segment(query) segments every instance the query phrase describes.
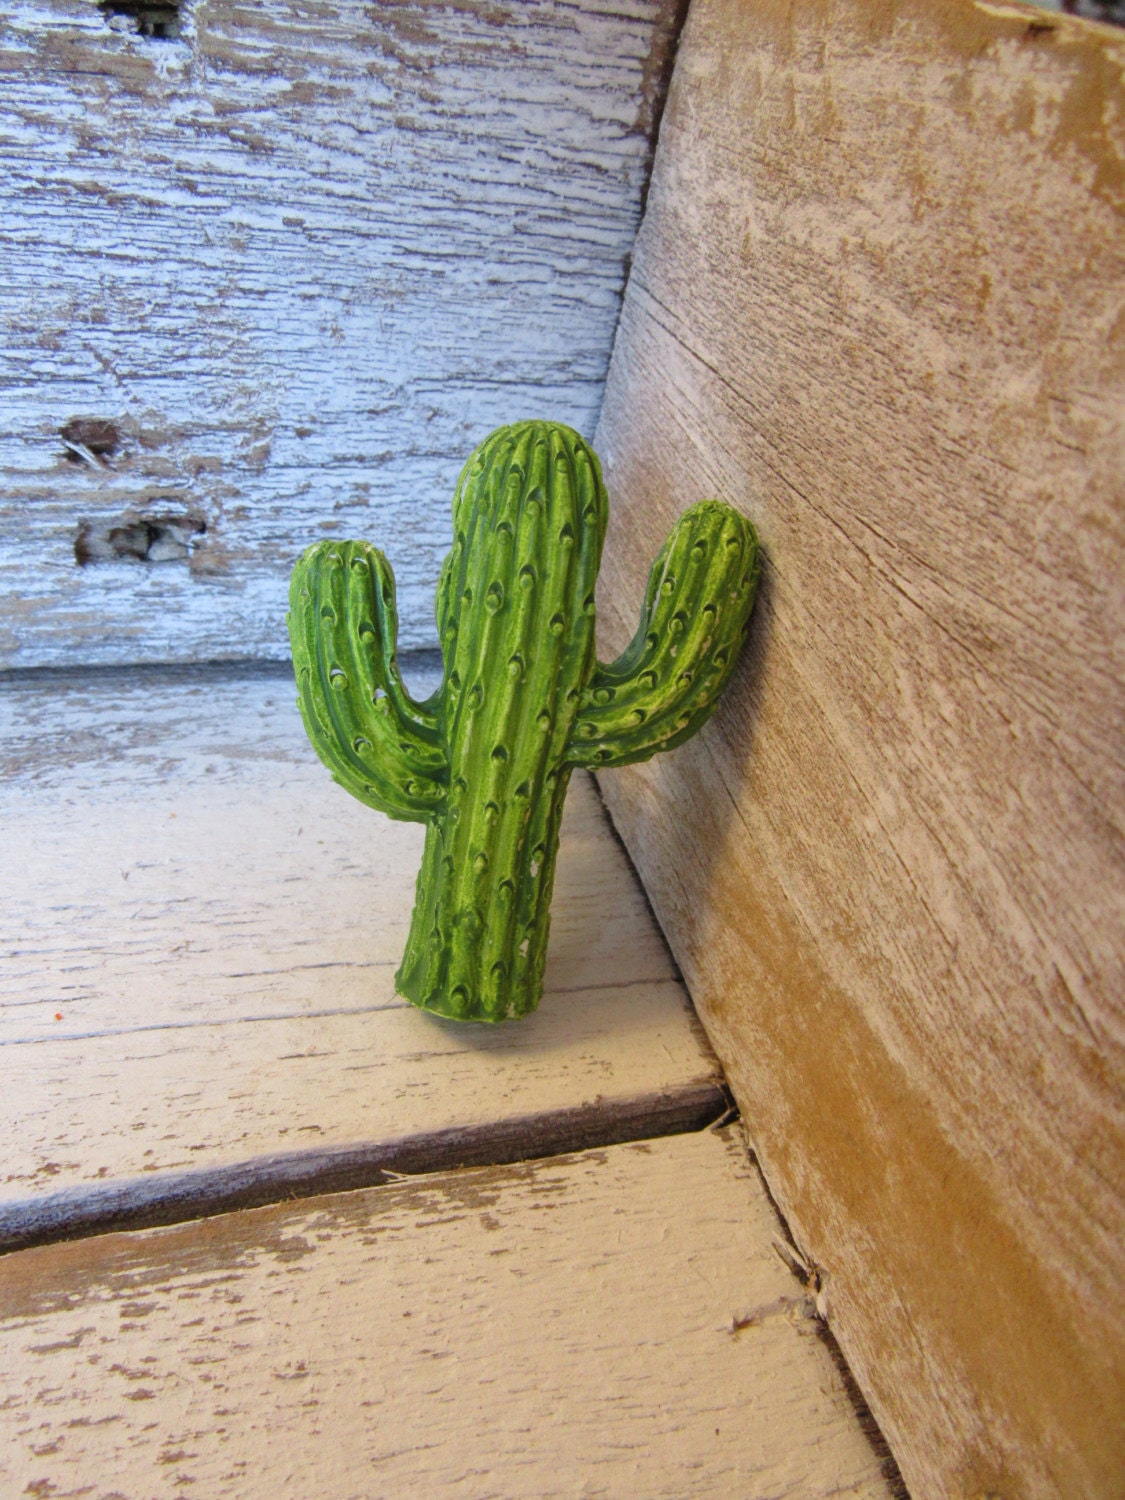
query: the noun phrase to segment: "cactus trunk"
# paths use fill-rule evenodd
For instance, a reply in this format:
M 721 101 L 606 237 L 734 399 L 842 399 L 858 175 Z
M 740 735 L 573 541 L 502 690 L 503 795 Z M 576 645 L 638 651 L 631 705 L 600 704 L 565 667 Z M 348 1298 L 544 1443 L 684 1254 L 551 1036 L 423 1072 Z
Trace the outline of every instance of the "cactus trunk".
M 541 996 L 550 924 L 549 914 L 559 833 L 569 767 L 545 776 L 526 799 L 514 803 L 491 823 L 491 839 L 466 840 L 447 818 L 428 827 L 411 928 L 403 963 L 396 977 L 397 991 L 420 1007 L 451 1018 L 493 1021 L 522 1016 L 535 1008 Z M 467 855 L 473 875 L 471 891 L 459 877 Z M 502 852 L 512 850 L 517 856 L 504 865 Z M 523 851 L 535 850 L 537 858 L 523 859 Z
M 606 520 L 604 488 L 586 447 L 565 429 L 528 424 L 497 434 L 479 449 L 463 475 L 454 502 L 455 541 L 439 587 L 438 618 L 446 669 L 441 715 L 449 757 L 447 803 L 429 827 L 410 938 L 397 982 L 400 992 L 420 1006 L 457 1018 L 496 1020 L 532 1010 L 541 994 L 558 832 L 569 773 L 565 752 L 594 654 L 594 591 Z

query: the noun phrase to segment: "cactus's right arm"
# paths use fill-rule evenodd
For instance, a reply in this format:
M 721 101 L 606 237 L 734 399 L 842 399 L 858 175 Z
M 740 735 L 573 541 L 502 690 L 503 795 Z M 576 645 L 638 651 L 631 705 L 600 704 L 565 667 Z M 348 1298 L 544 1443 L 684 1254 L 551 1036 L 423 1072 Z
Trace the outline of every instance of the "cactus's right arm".
M 652 567 L 639 627 L 632 641 L 615 663 L 597 666 L 583 693 L 566 758 L 573 764 L 596 769 L 621 766 L 649 759 L 657 752 L 673 748 L 694 734 L 711 714 L 733 670 L 757 590 L 760 566 L 756 533 L 750 522 L 722 501 L 699 501 L 681 516 Z
M 308 549 L 294 569 L 290 592 L 289 628 L 301 711 L 311 742 L 337 782 L 358 799 L 396 819 L 429 822 L 442 810 L 446 795 L 447 763 L 434 712 L 410 699 L 402 683 L 395 659 L 397 628 L 393 573 L 384 555 L 367 542 L 321 542 Z

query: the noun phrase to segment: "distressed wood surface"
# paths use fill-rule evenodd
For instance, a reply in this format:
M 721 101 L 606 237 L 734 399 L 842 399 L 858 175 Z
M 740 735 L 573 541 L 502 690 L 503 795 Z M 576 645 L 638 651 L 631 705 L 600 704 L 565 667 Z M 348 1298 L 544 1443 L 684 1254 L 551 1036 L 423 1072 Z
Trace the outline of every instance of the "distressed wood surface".
M 133 16 L 108 16 L 91 0 L 29 0 L 0 14 L 0 666 L 286 656 L 284 586 L 295 555 L 323 535 L 364 535 L 388 549 L 399 575 L 405 645 L 436 645 L 432 590 L 449 537 L 452 484 L 472 446 L 500 423 L 535 415 L 593 431 L 682 0 L 463 0 L 395 0 L 377 5 L 199 0 L 181 5 L 177 39 L 138 36 Z
M 101 1500 L 147 1500 L 184 1496 L 375 1500 L 382 1496 L 606 1497 L 615 1500 L 797 1496 L 890 1500 L 891 1492 L 818 1330 L 812 1299 L 772 1249 L 780 1227 L 739 1140 L 707 1133 L 542 1162 L 438 1176 L 157 1230 L 33 1250 L 0 1258 L 0 1483 L 10 1495 L 86 1494 Z
M 650 556 L 678 512 L 708 493 L 735 502 L 759 524 L 769 564 L 750 648 L 728 700 L 697 741 L 601 783 L 752 1131 L 767 1178 L 803 1249 L 823 1266 L 830 1321 L 918 1500 L 1125 1495 L 1125 1027 L 1123 1023 L 1125 556 L 1122 500 L 1125 291 L 1122 35 L 1018 5 L 827 0 L 804 7 L 695 0 L 682 41 L 597 440 L 615 503 L 600 611 L 621 646 L 633 628 Z
M 441 1022 L 394 996 L 393 977 L 405 944 L 424 829 L 369 812 L 334 785 L 306 742 L 289 677 L 191 669 L 10 682 L 0 689 L 0 798 L 7 853 L 2 866 L 3 952 L 0 964 L 0 1058 L 3 1129 L 0 1242 L 84 1228 L 118 1217 L 164 1216 L 326 1184 L 377 1180 L 379 1168 L 517 1156 L 698 1124 L 724 1110 L 721 1077 L 640 889 L 587 777 L 576 777 L 566 807 L 543 1005 L 524 1022 L 494 1028 Z M 420 693 L 434 684 L 426 673 L 411 678 Z

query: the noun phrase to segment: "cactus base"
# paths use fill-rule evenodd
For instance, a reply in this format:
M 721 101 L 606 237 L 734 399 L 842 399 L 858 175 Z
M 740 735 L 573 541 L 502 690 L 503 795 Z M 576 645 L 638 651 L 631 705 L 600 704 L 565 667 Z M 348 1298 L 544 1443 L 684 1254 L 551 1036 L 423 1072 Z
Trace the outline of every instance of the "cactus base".
M 490 801 L 475 819 L 463 804 L 455 821 L 444 818 L 428 828 L 405 958 L 395 977 L 397 993 L 419 1008 L 450 1019 L 491 1023 L 522 1017 L 535 1009 L 541 1000 L 550 926 L 550 908 L 562 811 L 570 772 L 556 776 L 550 793 L 532 804 L 528 798 L 512 798 L 503 813 L 490 815 L 496 804 Z

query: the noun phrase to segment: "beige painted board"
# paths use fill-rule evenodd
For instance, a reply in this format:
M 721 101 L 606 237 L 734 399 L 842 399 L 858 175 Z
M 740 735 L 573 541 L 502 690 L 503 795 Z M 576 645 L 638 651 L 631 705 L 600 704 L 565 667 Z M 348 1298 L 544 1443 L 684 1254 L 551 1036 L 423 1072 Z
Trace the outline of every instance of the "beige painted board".
M 318 1153 L 375 1149 L 393 1142 L 579 1110 L 610 1120 L 615 1110 L 672 1107 L 681 1095 L 721 1109 L 720 1074 L 637 883 L 588 777 L 575 777 L 564 820 L 544 1001 L 528 1021 L 495 1028 L 451 1023 L 420 1013 L 394 995 L 393 977 L 406 941 L 423 826 L 393 822 L 359 805 L 332 782 L 306 742 L 288 677 L 200 670 L 96 674 L 89 682 L 46 676 L 0 686 L 3 950 L 0 959 L 0 1109 L 2 1116 L 0 1223 L 9 1229 L 45 1210 L 65 1219 L 91 1191 L 183 1192 L 184 1181 L 294 1153 L 316 1174 Z
M 734 1500 L 841 1497 L 888 1500 L 892 1493 L 846 1394 L 806 1293 L 771 1246 L 780 1228 L 737 1133 L 704 1133 L 539 1162 L 441 1175 L 160 1229 L 26 1251 L 0 1259 L 0 1486 L 9 1495 L 85 1494 L 92 1500 L 161 1500 L 184 1496 L 358 1500 L 411 1496 Z
M 138 36 L 136 19 L 89 0 L 20 0 L 0 17 L 0 665 L 286 657 L 285 580 L 302 547 L 324 536 L 365 536 L 387 549 L 398 572 L 405 643 L 436 646 L 432 592 L 450 535 L 449 506 L 458 470 L 474 444 L 500 423 L 531 416 L 565 420 L 589 435 L 595 424 L 682 0 L 387 0 L 365 5 L 348 0 L 183 0 L 178 37 Z
M 603 650 L 628 638 L 651 556 L 677 513 L 703 495 L 721 494 L 757 521 L 769 561 L 747 658 L 715 720 L 678 754 L 602 779 L 606 795 L 748 1121 L 767 1177 L 803 1249 L 825 1268 L 830 1319 L 917 1500 L 1125 1496 L 1125 837 L 1125 506 L 1125 263 L 1123 146 L 1125 35 L 1013 4 L 825 0 L 807 5 L 696 0 L 683 36 L 598 436 L 615 508 L 602 578 Z

